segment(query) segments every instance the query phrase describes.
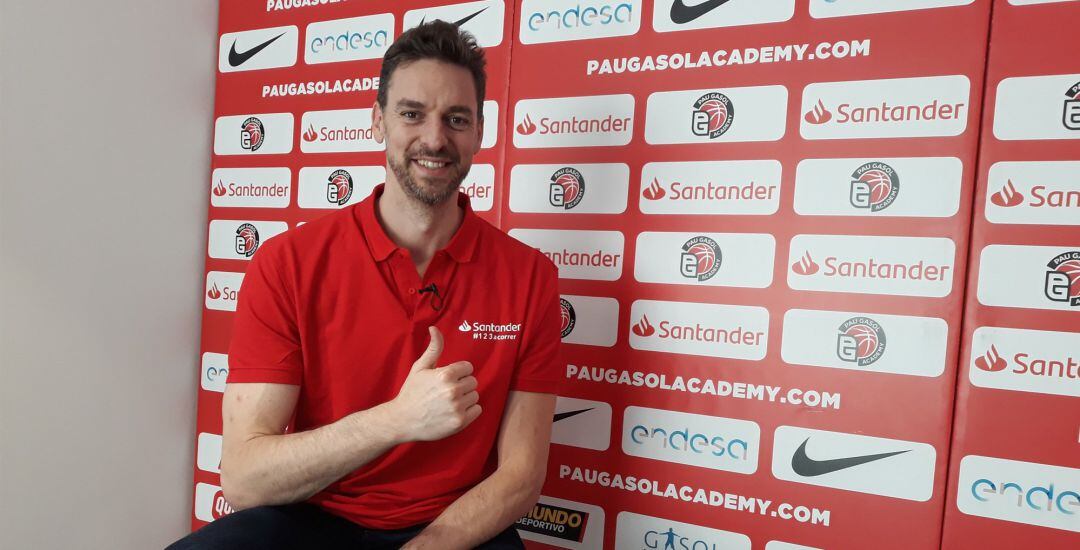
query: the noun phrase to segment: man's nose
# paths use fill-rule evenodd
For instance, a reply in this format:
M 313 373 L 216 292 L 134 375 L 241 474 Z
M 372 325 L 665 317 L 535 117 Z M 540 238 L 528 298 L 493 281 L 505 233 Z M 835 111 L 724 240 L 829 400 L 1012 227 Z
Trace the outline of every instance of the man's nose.
M 447 129 L 443 121 L 435 117 L 431 117 L 424 125 L 422 129 L 421 142 L 424 147 L 433 153 L 442 151 L 446 146 L 448 142 Z

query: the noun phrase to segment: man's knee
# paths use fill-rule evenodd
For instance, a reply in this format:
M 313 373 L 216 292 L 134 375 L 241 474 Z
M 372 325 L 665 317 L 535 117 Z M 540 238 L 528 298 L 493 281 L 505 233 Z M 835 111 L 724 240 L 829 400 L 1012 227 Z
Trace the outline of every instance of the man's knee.
M 305 505 L 289 505 L 287 506 L 262 506 L 236 512 L 223 517 L 209 524 L 168 546 L 165 550 L 195 550 L 258 549 L 291 548 L 300 529 L 297 515 L 304 512 L 297 507 Z

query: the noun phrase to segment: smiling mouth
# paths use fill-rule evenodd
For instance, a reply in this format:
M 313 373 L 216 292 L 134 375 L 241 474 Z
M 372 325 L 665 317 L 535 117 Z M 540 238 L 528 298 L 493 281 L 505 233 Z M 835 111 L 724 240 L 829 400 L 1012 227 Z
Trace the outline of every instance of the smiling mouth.
M 450 163 L 446 161 L 434 161 L 422 159 L 414 159 L 416 163 L 425 168 L 432 169 L 439 169 L 446 166 Z

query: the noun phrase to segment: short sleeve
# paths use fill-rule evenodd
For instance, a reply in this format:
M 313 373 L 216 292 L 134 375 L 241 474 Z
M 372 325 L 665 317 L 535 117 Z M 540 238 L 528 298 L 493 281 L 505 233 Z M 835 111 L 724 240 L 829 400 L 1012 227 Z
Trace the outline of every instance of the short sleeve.
M 240 288 L 229 351 L 229 371 L 227 383 L 274 383 L 300 385 L 302 378 L 302 356 L 292 288 L 285 284 L 287 271 L 283 254 L 287 249 L 273 245 L 282 244 L 269 241 L 253 257 Z
M 545 258 L 537 267 L 538 274 L 531 289 L 528 310 L 522 331 L 523 338 L 516 367 L 510 386 L 510 390 L 557 394 L 561 383 L 561 371 L 559 367 L 559 351 L 561 344 L 561 316 L 560 312 L 557 267 Z

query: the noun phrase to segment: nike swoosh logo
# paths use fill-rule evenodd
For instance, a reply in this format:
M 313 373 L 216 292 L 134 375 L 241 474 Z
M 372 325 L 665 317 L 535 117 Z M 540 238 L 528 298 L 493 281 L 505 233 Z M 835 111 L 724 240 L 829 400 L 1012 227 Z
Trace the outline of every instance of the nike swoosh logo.
M 244 52 L 237 52 L 235 38 L 230 50 L 228 60 L 231 67 L 236 67 L 241 65 L 257 54 L 286 33 L 282 33 Z
M 683 24 L 688 23 L 697 19 L 716 8 L 730 1 L 731 0 L 710 0 L 694 6 L 686 6 L 683 0 L 675 0 L 670 9 L 670 17 L 673 22 L 677 24 Z
M 834 472 L 909 452 L 910 450 L 826 460 L 815 460 L 808 457 L 806 453 L 806 448 L 809 438 L 807 438 L 796 451 L 792 458 L 791 465 L 794 472 L 800 476 L 809 477 L 814 477 Z
M 552 422 L 556 422 L 593 410 L 593 408 L 584 409 L 573 411 L 569 411 L 555 414 Z
M 480 14 L 488 9 L 487 7 L 484 8 L 453 23 L 454 25 L 459 26 L 463 25 Z M 425 15 L 417 25 L 422 25 L 425 21 L 426 17 Z

